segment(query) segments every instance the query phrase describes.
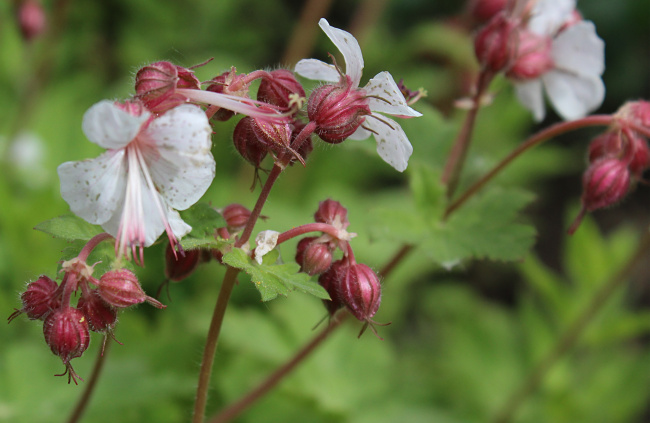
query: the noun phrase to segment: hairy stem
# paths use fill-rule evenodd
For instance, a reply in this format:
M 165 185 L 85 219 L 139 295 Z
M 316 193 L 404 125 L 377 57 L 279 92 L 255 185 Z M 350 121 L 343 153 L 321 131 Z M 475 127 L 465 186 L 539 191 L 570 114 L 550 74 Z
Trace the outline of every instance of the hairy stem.
M 350 318 L 351 314 L 346 310 L 341 310 L 330 322 L 328 326 L 316 335 L 301 348 L 297 351 L 295 355 L 279 367 L 257 386 L 240 399 L 223 410 L 218 414 L 210 419 L 207 423 L 223 423 L 228 422 L 235 418 L 269 392 L 281 381 L 293 371 L 300 364 L 338 328 L 346 321 Z M 413 246 L 405 245 L 397 251 L 395 255 L 391 257 L 387 264 L 380 270 L 379 275 L 384 280 L 408 254 L 413 248 Z
M 639 243 L 635 253 L 622 268 L 600 287 L 583 310 L 567 328 L 557 340 L 553 347 L 535 367 L 517 390 L 513 392 L 496 414 L 492 422 L 497 423 L 506 423 L 510 421 L 529 396 L 534 393 L 554 366 L 577 342 L 593 319 L 606 303 L 609 298 L 625 283 L 636 266 L 644 260 L 650 248 L 650 234 L 646 231 Z
M 239 269 L 228 266 L 222 284 L 213 313 L 202 358 L 192 421 L 194 423 L 202 423 L 204 420 L 211 375 L 220 333 L 228 303 L 239 273 Z M 242 234 L 235 244 L 236 249 L 240 247 L 248 241 L 263 207 L 274 184 L 283 169 L 276 165 L 270 173 L 264 185 L 245 228 Z
M 610 115 L 594 115 L 585 118 L 573 121 L 559 123 L 551 126 L 537 133 L 530 137 L 523 143 L 516 148 L 490 171 L 468 189 L 457 199 L 448 206 L 445 212 L 444 219 L 448 218 L 450 214 L 460 207 L 470 198 L 486 185 L 490 181 L 503 170 L 514 160 L 525 152 L 547 140 L 563 133 L 582 128 L 592 126 L 608 126 L 615 122 L 615 118 Z
M 105 347 L 99 348 L 98 353 L 92 373 L 85 387 L 85 389 L 82 395 L 79 399 L 68 420 L 68 423 L 77 423 L 81 418 L 89 403 L 106 360 L 106 356 L 110 346 L 110 343 L 106 343 Z

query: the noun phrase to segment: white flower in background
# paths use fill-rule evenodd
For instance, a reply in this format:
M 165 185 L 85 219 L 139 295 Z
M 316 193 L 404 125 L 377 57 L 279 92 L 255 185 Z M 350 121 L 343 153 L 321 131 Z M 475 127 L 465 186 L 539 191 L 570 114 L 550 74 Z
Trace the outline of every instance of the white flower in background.
M 605 88 L 601 76 L 604 71 L 604 42 L 597 36 L 594 23 L 581 20 L 576 10 L 574 0 L 540 0 L 533 3 L 526 3 L 532 5 L 527 28 L 521 31 L 518 57 L 507 76 L 514 80 L 517 97 L 533 114 L 536 121 L 540 121 L 545 117 L 544 90 L 552 106 L 564 120 L 573 120 L 583 117 L 601 105 L 605 94 Z M 527 69 L 522 73 L 518 72 L 518 64 L 520 69 Z M 539 65 L 538 72 L 530 71 Z
M 82 129 L 89 140 L 108 150 L 95 159 L 64 163 L 58 167 L 62 196 L 74 213 L 91 223 L 100 225 L 116 239 L 116 253 L 129 257 L 130 252 L 137 261 L 136 248 L 140 249 L 139 257 L 142 262 L 142 247 L 150 246 L 165 230 L 173 247 L 180 238 L 190 232 L 191 227 L 182 220 L 176 210 L 185 210 L 199 200 L 210 185 L 215 175 L 215 162 L 211 153 L 211 128 L 204 112 L 195 105 L 181 105 L 155 118 L 136 103 L 120 104 L 105 100 L 93 105 L 84 115 Z
M 350 89 L 361 92 L 366 101 L 371 113 L 349 138 L 359 140 L 368 138 L 372 132 L 377 142 L 377 150 L 381 158 L 399 171 L 405 170 L 413 150 L 409 141 L 401 127 L 394 121 L 379 113 L 385 113 L 405 118 L 422 116 L 420 113 L 409 107 L 403 95 L 389 72 L 381 72 L 369 81 L 365 87 L 359 88 L 364 63 L 360 47 L 357 41 L 350 33 L 330 26 L 326 19 L 320 19 L 319 26 L 341 52 L 345 61 L 345 75 L 341 75 L 340 71 L 337 67 L 315 59 L 304 59 L 298 62 L 295 68 L 295 72 L 304 77 L 315 80 L 319 80 L 347 85 L 349 80 L 351 84 Z

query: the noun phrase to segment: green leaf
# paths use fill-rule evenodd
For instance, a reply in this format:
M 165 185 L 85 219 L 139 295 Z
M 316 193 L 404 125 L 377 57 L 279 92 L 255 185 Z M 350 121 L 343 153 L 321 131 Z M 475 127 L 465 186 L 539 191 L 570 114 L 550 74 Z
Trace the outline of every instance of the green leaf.
M 69 241 L 82 240 L 89 240 L 100 233 L 104 232 L 100 226 L 93 225 L 74 215 L 70 214 L 66 215 L 63 215 L 40 223 L 34 227 L 34 229 L 47 233 L 55 237 L 65 239 Z
M 266 259 L 261 265 L 254 261 L 241 249 L 236 248 L 223 256 L 223 262 L 233 267 L 240 269 L 251 276 L 251 280 L 260 293 L 263 301 L 268 301 L 273 299 L 280 295 L 286 296 L 293 290 L 298 290 L 315 296 L 322 299 L 331 299 L 323 287 L 310 280 L 310 276 L 304 273 L 299 273 L 299 265 L 295 263 L 279 264 L 268 264 Z
M 226 226 L 226 222 L 219 212 L 206 203 L 197 203 L 185 211 L 181 212 L 181 216 L 184 221 L 192 227 L 191 235 L 195 238 L 202 238 L 206 235 L 213 235 L 216 228 L 222 227 Z

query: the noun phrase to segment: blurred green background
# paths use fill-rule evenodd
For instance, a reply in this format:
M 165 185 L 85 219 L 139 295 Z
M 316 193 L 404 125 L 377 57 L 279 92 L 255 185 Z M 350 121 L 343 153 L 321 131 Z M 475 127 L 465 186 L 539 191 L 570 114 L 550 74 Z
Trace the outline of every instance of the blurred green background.
M 413 89 L 423 86 L 430 96 L 415 106 L 425 117 L 403 123 L 420 162 L 439 170 L 464 113 L 454 110 L 452 101 L 467 94 L 475 66 L 463 2 L 419 0 L 323 1 L 307 32 L 297 30 L 306 2 L 295 0 L 135 0 L 43 0 L 50 27 L 46 36 L 27 44 L 19 34 L 12 1 L 0 2 L 0 284 L 0 310 L 7 316 L 20 304 L 18 296 L 26 283 L 44 273 L 54 277 L 64 242 L 32 229 L 38 223 L 69 211 L 60 196 L 56 167 L 64 161 L 95 157 L 102 150 L 86 140 L 81 130 L 82 113 L 99 100 L 128 98 L 133 92 L 133 76 L 141 65 L 165 59 L 186 67 L 215 58 L 195 72 L 204 81 L 234 66 L 241 72 L 290 66 L 303 56 L 326 59 L 335 49 L 315 25 L 319 17 L 326 16 L 332 25 L 350 30 L 361 40 L 366 65 L 363 81 L 385 69 Z M 358 340 L 359 323 L 345 325 L 279 387 L 239 418 L 240 422 L 426 422 L 449 423 L 489 421 L 603 283 L 625 263 L 648 220 L 647 188 L 642 186 L 623 204 L 587 219 L 574 238 L 564 236 L 567 224 L 577 211 L 586 145 L 595 131 L 582 131 L 532 151 L 498 179 L 498 185 L 529 188 L 537 197 L 521 220 L 534 224 L 538 232 L 535 250 L 516 263 L 465 262 L 449 271 L 434 264 L 423 251 L 415 250 L 385 283 L 382 306 L 375 319 L 392 325 L 379 328 L 383 342 L 368 333 Z M 224 269 L 212 262 L 181 283 L 170 285 L 166 311 L 144 306 L 122 312 L 115 335 L 124 345 L 112 345 L 105 371 L 84 422 L 189 422 L 204 337 Z M 615 294 L 574 348 L 559 361 L 517 411 L 515 422 L 650 422 L 650 328 L 648 266 L 634 272 L 626 289 Z M 306 168 L 295 166 L 282 176 L 263 213 L 271 217 L 258 228 L 284 230 L 310 221 L 319 201 L 332 197 L 348 207 L 357 259 L 378 270 L 400 246 L 371 236 L 366 213 L 376 207 L 410 201 L 406 175 L 397 174 L 377 157 L 372 141 L 331 146 L 318 141 Z M 299 293 L 266 304 L 243 277 L 229 307 L 216 361 L 209 410 L 211 415 L 246 392 L 314 335 L 312 328 L 326 313 L 318 300 Z M 64 368 L 43 341 L 42 324 L 21 318 L 0 327 L 0 422 L 64 422 L 82 389 L 54 376 Z M 578 4 L 586 18 L 594 21 L 607 46 L 606 100 L 600 111 L 611 114 L 626 100 L 650 97 L 650 3 L 634 0 L 589 0 Z M 464 184 L 482 174 L 535 129 L 530 116 L 514 100 L 506 82 L 495 81 L 496 102 L 481 112 Z M 234 120 L 218 126 L 213 148 L 218 174 L 205 199 L 218 207 L 237 201 L 252 208 L 257 195 L 249 190 L 254 170 L 232 148 Z M 144 288 L 152 295 L 164 280 L 162 245 L 146 251 L 146 267 L 138 272 Z M 90 349 L 73 363 L 78 374 L 87 378 L 102 338 L 94 334 Z M 282 248 L 286 260 L 292 260 L 292 244 Z M 550 112 L 544 126 L 557 118 Z

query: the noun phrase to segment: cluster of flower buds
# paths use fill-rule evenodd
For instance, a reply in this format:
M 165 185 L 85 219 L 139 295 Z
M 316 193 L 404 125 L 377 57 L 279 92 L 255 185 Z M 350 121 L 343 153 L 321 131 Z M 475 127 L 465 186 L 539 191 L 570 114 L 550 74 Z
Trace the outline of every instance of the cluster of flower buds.
M 61 375 L 68 374 L 68 384 L 72 380 L 76 384 L 79 377 L 70 364 L 71 360 L 81 356 L 88 347 L 90 340 L 90 331 L 105 334 L 104 343 L 111 334 L 117 321 L 117 311 L 146 301 L 158 308 L 166 308 L 160 302 L 144 293 L 135 274 L 129 270 L 124 269 L 108 271 L 98 279 L 92 276 L 93 268 L 79 257 L 63 263 L 64 275 L 60 285 L 47 276 L 42 275 L 35 281 L 28 284 L 25 291 L 21 294 L 22 308 L 9 315 L 9 322 L 24 312 L 30 320 L 43 320 L 43 329 L 45 340 L 53 353 L 60 357 L 66 369 Z M 71 304 L 72 295 L 80 289 L 81 293 L 75 308 Z
M 650 130 L 650 102 L 639 101 L 625 104 L 617 113 L 617 125 L 606 132 L 593 139 L 589 146 L 588 155 L 589 166 L 583 175 L 583 192 L 581 200 L 582 204 L 581 210 L 568 231 L 571 235 L 577 229 L 585 213 L 616 204 L 621 201 L 642 178 L 643 174 L 650 166 L 650 150 L 646 138 L 635 129 Z

